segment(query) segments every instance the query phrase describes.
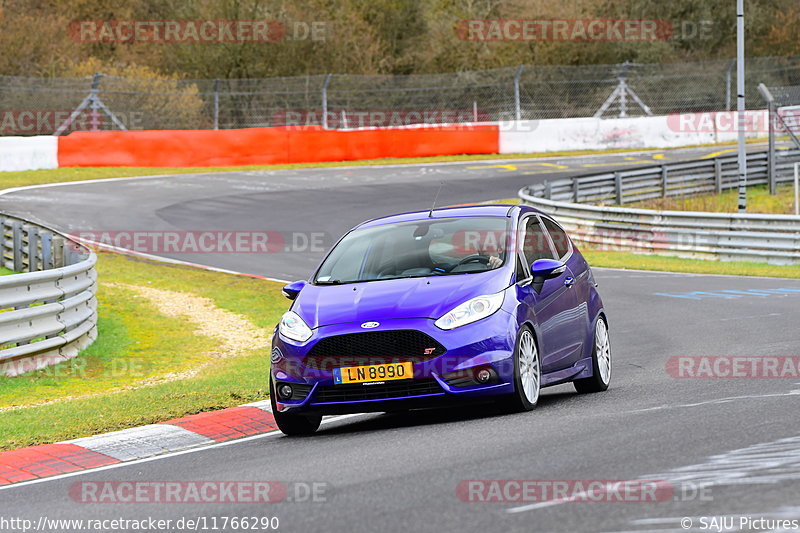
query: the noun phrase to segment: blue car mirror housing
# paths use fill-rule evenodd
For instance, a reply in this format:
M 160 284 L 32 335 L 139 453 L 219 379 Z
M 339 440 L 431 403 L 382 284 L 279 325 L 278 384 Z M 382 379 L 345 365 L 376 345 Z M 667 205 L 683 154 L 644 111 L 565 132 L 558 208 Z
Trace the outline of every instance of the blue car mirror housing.
M 535 261 L 531 267 L 531 273 L 533 278 L 532 287 L 538 293 L 540 293 L 545 281 L 557 277 L 566 271 L 566 263 L 552 259 L 540 259 Z
M 284 286 L 282 290 L 282 294 L 289 300 L 295 300 L 299 294 L 302 289 L 307 285 L 307 281 L 301 280 L 290 283 Z

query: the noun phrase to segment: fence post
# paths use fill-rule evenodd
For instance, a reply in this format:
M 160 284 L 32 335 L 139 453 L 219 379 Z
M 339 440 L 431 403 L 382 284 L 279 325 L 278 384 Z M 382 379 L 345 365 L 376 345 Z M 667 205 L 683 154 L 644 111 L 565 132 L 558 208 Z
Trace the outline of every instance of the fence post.
M 322 95 L 321 93 L 322 101 L 322 123 L 323 129 L 328 129 L 328 109 L 327 92 L 327 88 L 331 78 L 331 74 L 327 73 L 322 86 Z
M 764 83 L 760 83 L 757 88 L 761 96 L 768 103 L 768 141 L 767 164 L 767 178 L 771 195 L 776 195 L 775 164 L 775 131 L 774 126 L 777 113 L 776 112 L 775 99 Z
M 615 172 L 614 174 L 616 194 L 616 200 L 618 205 L 623 205 L 622 186 L 622 177 L 620 172 Z
M 767 165 L 767 171 L 770 195 L 776 195 L 775 148 L 775 131 L 774 127 L 776 110 L 774 100 L 768 103 L 768 142 Z
M 42 270 L 46 270 L 54 268 L 52 248 L 52 239 L 53 233 L 47 232 L 40 235 L 42 251 Z
M 515 116 L 515 121 L 521 121 L 521 114 L 520 91 L 520 79 L 525 65 L 520 65 L 515 75 L 514 80 L 514 94 Z
M 662 198 L 666 198 L 668 189 L 668 170 L 666 166 L 662 165 L 661 169 L 662 193 Z
M 219 79 L 215 79 L 213 87 L 213 129 L 218 131 L 219 127 Z
M 91 102 L 90 105 L 91 113 L 90 122 L 92 131 L 97 131 L 101 128 L 99 122 L 100 108 L 98 98 L 99 88 L 102 78 L 102 74 L 97 71 L 94 75 L 92 85 L 90 91 L 90 98 Z
M 720 158 L 714 158 L 715 174 L 714 173 L 715 180 L 715 194 L 721 194 L 722 190 L 722 164 Z
M 0 266 L 4 266 L 6 250 L 6 224 L 7 220 L 6 217 L 0 216 Z
M 12 235 L 12 248 L 11 252 L 12 260 L 12 269 L 16 272 L 22 272 L 23 268 L 22 251 L 22 223 L 18 221 L 12 221 L 11 225 Z
M 579 178 L 575 177 L 572 181 L 573 182 L 574 202 L 575 203 L 580 203 L 579 199 L 580 191 L 580 183 Z
M 28 272 L 34 272 L 38 270 L 39 248 L 38 244 L 39 238 L 39 230 L 35 227 L 27 227 L 28 245 Z
M 60 268 L 65 266 L 64 250 L 65 246 L 64 238 L 58 235 L 54 235 L 51 240 L 52 246 L 52 250 L 53 268 Z

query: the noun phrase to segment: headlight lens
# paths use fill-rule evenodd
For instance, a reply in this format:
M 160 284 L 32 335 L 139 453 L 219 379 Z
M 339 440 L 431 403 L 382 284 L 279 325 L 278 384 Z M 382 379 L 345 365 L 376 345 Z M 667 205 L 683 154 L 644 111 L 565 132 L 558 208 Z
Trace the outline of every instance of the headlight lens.
M 292 311 L 287 311 L 282 317 L 279 326 L 279 333 L 285 337 L 296 341 L 303 342 L 307 341 L 312 335 L 312 331 L 299 315 Z
M 487 317 L 496 312 L 502 305 L 504 298 L 504 292 L 494 294 L 476 297 L 465 302 L 459 305 L 435 321 L 436 326 L 444 330 L 450 330 L 476 321 Z

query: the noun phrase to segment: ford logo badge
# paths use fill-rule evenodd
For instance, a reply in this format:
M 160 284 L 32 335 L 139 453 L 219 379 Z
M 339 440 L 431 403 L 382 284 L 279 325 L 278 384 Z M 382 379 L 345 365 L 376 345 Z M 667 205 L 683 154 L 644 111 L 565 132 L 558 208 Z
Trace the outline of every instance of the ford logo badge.
M 379 326 L 381 324 L 378 322 L 366 322 L 361 324 L 361 328 L 370 329 L 374 328 Z

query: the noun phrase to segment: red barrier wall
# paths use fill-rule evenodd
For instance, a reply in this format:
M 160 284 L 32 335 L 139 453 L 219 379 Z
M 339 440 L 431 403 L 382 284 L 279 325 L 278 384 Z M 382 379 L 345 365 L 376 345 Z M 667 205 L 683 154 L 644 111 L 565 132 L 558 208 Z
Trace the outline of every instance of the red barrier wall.
M 499 153 L 499 127 L 492 125 L 359 130 L 353 131 L 326 130 L 316 126 L 297 128 L 278 127 L 231 130 L 211 130 L 74 132 L 58 139 L 58 167 L 79 166 L 186 167 L 229 166 L 412 157 L 462 154 Z

